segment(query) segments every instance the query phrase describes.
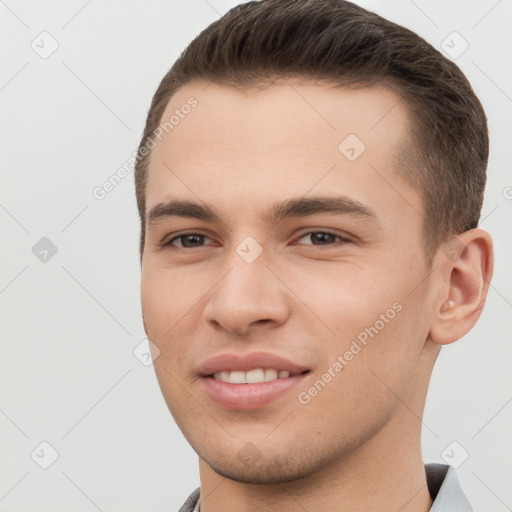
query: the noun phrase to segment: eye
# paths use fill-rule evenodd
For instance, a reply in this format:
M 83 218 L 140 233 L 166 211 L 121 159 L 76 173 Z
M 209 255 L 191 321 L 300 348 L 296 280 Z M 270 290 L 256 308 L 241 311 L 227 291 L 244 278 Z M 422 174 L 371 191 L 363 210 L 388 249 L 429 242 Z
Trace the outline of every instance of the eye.
M 169 246 L 175 248 L 187 248 L 202 247 L 205 239 L 210 239 L 205 235 L 197 233 L 191 233 L 187 234 L 183 234 L 175 237 L 162 245 Z M 174 241 L 180 241 L 180 244 L 175 244 Z
M 352 242 L 348 237 L 344 237 L 337 233 L 324 230 L 320 230 L 316 231 L 312 231 L 302 234 L 298 240 L 307 239 L 312 243 L 300 244 L 298 245 L 307 245 L 317 247 L 326 246 L 334 246 Z M 207 236 L 199 233 L 189 233 L 176 236 L 161 245 L 168 247 L 179 249 L 191 249 L 205 246 L 205 240 L 213 241 Z M 339 243 L 335 243 L 338 239 Z
M 351 242 L 351 240 L 336 233 L 328 231 L 311 231 L 303 234 L 298 240 L 308 237 L 312 244 L 299 244 L 302 245 L 323 246 L 324 245 L 340 245 L 334 243 L 336 238 L 340 240 L 342 243 L 347 242 Z

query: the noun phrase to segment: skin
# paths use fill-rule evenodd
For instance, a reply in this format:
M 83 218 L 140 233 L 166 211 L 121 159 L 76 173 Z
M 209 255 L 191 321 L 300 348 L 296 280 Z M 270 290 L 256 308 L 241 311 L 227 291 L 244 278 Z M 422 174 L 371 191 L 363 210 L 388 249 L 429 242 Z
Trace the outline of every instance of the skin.
M 406 106 L 392 92 L 379 86 L 351 90 L 297 80 L 277 81 L 266 90 L 220 86 L 198 81 L 185 85 L 171 98 L 163 120 L 194 95 L 199 105 L 157 144 L 152 153 L 146 195 L 147 211 L 174 198 L 208 204 L 217 211 L 221 223 L 171 216 L 148 224 L 142 262 L 141 300 L 146 334 L 161 352 L 153 363 L 162 393 L 179 428 L 199 456 L 202 512 L 255 511 L 364 511 L 428 511 L 432 504 L 426 484 L 420 441 L 423 410 L 432 368 L 441 346 L 464 336 L 477 321 L 485 300 L 492 271 L 492 242 L 488 233 L 478 228 L 459 235 L 454 258 L 440 247 L 429 268 L 423 250 L 423 207 L 420 194 L 397 175 L 395 151 L 399 144 L 406 147 L 410 123 Z M 215 404 L 201 389 L 196 367 L 217 353 L 233 352 L 241 354 L 262 350 L 282 355 L 311 369 L 302 385 L 257 410 L 232 411 Z M 375 211 L 375 221 L 360 215 L 322 213 L 269 223 L 263 213 L 274 203 L 297 197 L 333 196 L 341 193 Z M 296 396 L 319 379 L 362 331 L 375 323 L 396 302 L 403 307 L 306 406 Z M 355 161 L 349 161 L 337 148 L 348 134 L 356 134 L 367 148 Z M 257 240 L 264 252 L 253 262 L 247 264 L 235 250 L 248 235 Z M 247 464 L 237 455 L 245 445 L 258 455 Z M 184 232 L 206 236 L 198 239 L 175 238 Z M 328 229 L 350 241 L 319 234 Z M 174 248 L 161 245 L 172 240 Z

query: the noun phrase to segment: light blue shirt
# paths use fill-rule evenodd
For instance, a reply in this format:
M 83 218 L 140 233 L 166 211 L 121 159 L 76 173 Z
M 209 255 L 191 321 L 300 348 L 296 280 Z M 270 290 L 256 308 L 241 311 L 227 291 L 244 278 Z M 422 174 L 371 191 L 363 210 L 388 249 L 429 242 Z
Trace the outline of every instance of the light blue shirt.
M 433 463 L 425 464 L 425 470 L 428 488 L 433 502 L 430 512 L 474 512 L 459 483 L 455 469 L 448 465 Z M 191 494 L 178 512 L 200 512 L 200 486 Z

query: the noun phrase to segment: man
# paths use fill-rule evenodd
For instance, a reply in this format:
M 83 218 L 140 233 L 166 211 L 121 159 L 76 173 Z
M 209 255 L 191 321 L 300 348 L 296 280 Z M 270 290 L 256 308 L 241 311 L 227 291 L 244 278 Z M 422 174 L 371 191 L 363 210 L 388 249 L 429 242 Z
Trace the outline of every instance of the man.
M 141 295 L 144 324 L 153 352 L 155 369 L 166 403 L 183 434 L 199 456 L 201 482 L 180 511 L 220 512 L 233 511 L 471 511 L 452 467 L 423 463 L 421 451 L 421 420 L 431 372 L 441 347 L 463 337 L 477 321 L 485 301 L 494 263 L 490 234 L 477 227 L 483 198 L 489 145 L 485 113 L 461 70 L 416 34 L 344 0 L 267 0 L 239 5 L 199 34 L 164 77 L 154 97 L 141 143 L 136 170 L 137 201 L 141 218 Z

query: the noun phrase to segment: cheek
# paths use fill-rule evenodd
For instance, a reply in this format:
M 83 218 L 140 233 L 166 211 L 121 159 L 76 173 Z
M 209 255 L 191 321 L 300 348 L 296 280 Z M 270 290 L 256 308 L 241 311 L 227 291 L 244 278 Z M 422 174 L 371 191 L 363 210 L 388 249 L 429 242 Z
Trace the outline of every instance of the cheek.
M 325 366 L 319 369 L 314 381 L 310 382 L 301 398 L 311 400 L 305 408 L 315 424 L 320 416 L 339 429 L 343 429 L 346 437 L 345 441 L 357 444 L 357 438 L 366 438 L 379 430 L 408 399 L 418 368 L 418 359 L 421 349 L 420 336 L 411 329 L 408 318 L 409 311 L 404 307 L 383 328 L 379 322 L 375 328 L 375 315 L 366 316 L 364 310 L 353 310 L 351 317 L 347 317 L 350 333 L 338 335 L 338 341 L 326 347 L 328 354 Z
M 369 266 L 359 266 L 353 263 L 332 265 L 324 265 L 299 275 L 291 276 L 289 281 L 302 303 L 310 309 L 306 316 L 313 321 L 322 320 L 326 327 L 325 333 L 331 337 L 338 347 L 343 347 L 344 342 L 349 341 L 367 328 L 371 328 L 378 321 L 379 332 L 390 323 L 399 314 L 393 306 L 401 296 L 400 291 L 395 289 L 396 281 L 389 283 L 382 278 L 385 274 L 380 268 L 376 269 Z M 381 319 L 381 314 L 385 316 L 384 320 Z M 300 303 L 296 301 L 298 308 Z
M 174 269 L 153 269 L 148 265 L 142 270 L 141 283 L 141 305 L 147 334 L 157 345 L 172 336 L 174 330 L 178 328 L 178 322 L 188 315 L 193 313 L 193 309 L 203 294 L 199 288 L 197 282 L 192 283 L 187 277 Z
M 426 299 L 419 290 L 411 295 L 407 277 L 383 269 L 371 276 L 367 269 L 359 270 L 353 268 L 344 275 L 340 273 L 316 280 L 311 278 L 305 280 L 303 290 L 308 298 L 307 304 L 331 330 L 323 329 L 320 323 L 310 314 L 311 322 L 317 322 L 323 333 L 322 350 L 326 352 L 325 370 L 340 376 L 332 387 L 338 388 L 344 399 L 354 405 L 360 402 L 357 397 L 375 402 L 372 396 L 389 405 L 393 400 L 393 392 L 402 398 L 411 384 L 428 332 L 427 320 L 421 316 L 426 306 Z M 338 373 L 332 366 L 337 362 Z M 337 401 L 336 396 L 331 396 L 332 400 Z

